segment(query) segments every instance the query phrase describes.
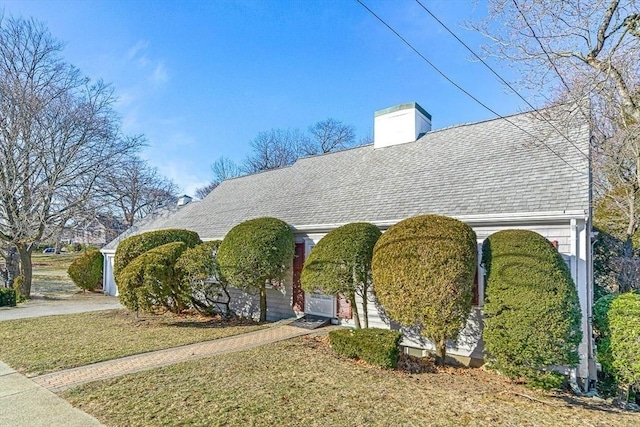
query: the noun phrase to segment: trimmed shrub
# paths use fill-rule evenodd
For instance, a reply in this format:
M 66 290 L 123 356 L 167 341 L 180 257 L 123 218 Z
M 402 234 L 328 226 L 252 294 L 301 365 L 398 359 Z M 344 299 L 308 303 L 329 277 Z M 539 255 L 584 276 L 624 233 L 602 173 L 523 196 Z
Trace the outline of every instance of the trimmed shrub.
M 359 353 L 357 344 L 354 338 L 354 331 L 346 329 L 337 329 L 339 330 L 330 331 L 328 335 L 332 349 L 338 354 L 348 358 L 357 358 Z
M 168 243 L 177 242 L 182 242 L 189 248 L 190 248 L 202 243 L 197 233 L 188 230 L 180 229 L 167 229 L 142 233 L 127 238 L 118 244 L 114 259 L 114 272 L 116 283 L 118 280 L 118 273 L 137 257 L 150 250 Z
M 197 310 L 208 313 L 218 311 L 226 315 L 230 313 L 230 295 L 227 289 L 227 282 L 221 277 L 217 261 L 217 253 L 222 240 L 205 242 L 187 250 L 177 259 L 175 267 L 182 280 L 183 285 L 191 290 L 192 304 Z M 216 310 L 219 305 L 225 308 L 221 310 Z
M 83 254 L 74 260 L 68 268 L 68 273 L 74 284 L 84 290 L 93 290 L 101 283 L 103 274 L 103 255 L 99 251 L 93 250 Z
M 602 365 L 602 371 L 599 375 L 598 382 L 598 391 L 605 396 L 609 396 L 616 393 L 617 389 L 617 385 L 615 379 L 615 373 L 613 367 L 613 357 L 611 353 L 611 333 L 609 323 L 609 313 L 611 302 L 615 299 L 616 295 L 612 294 L 607 294 L 597 300 L 593 306 L 593 324 L 596 347 L 596 360 Z
M 156 307 L 161 306 L 172 312 L 179 313 L 188 306 L 190 299 L 190 289 L 184 286 L 179 274 L 175 270 L 174 266 L 177 260 L 187 247 L 184 242 L 173 242 L 152 249 L 139 256 L 127 265 L 119 274 L 119 295 L 121 303 L 126 307 L 136 313 L 140 310 L 151 311 Z
M 354 331 L 348 330 L 336 330 L 329 333 L 330 342 L 333 349 L 337 354 L 351 358 L 358 358 L 372 364 L 386 368 L 396 368 L 398 363 L 399 345 L 402 336 L 401 332 L 382 329 L 372 328 L 370 329 L 359 329 Z
M 575 367 L 579 361 L 577 349 L 582 337 L 580 308 L 577 292 L 566 263 L 556 249 L 541 234 L 524 230 L 505 230 L 493 234 L 483 243 L 483 262 L 486 272 L 486 297 L 484 307 L 485 324 L 483 334 L 488 360 L 492 366 L 511 377 L 526 377 L 531 386 L 547 388 L 559 386 L 563 379 L 561 375 L 545 370 L 552 365 L 561 365 Z
M 611 334 L 611 343 L 610 347 L 613 360 L 612 364 L 619 384 L 627 388 L 634 387 L 637 391 L 640 386 L 640 294 L 634 293 L 625 293 L 617 296 L 611 303 L 608 317 Z
M 433 342 L 436 348 L 437 363 L 443 364 L 446 356 L 446 340 L 455 340 L 468 318 L 472 305 L 474 279 L 477 261 L 477 246 L 475 233 L 469 226 L 455 219 L 436 215 L 425 215 L 404 220 L 389 228 L 375 244 L 372 267 L 375 293 L 378 300 L 390 318 L 406 326 L 420 328 L 421 334 Z
M 21 292 L 22 284 L 24 281 L 24 276 L 21 274 L 14 278 L 13 287 L 14 290 L 16 294 L 17 303 L 21 303 L 27 300 L 28 296 L 23 295 Z
M 10 307 L 15 307 L 17 303 L 16 290 L 12 288 L 8 288 L 0 287 L 0 308 L 5 306 Z
M 359 295 L 363 300 L 362 315 L 364 322 L 364 327 L 368 328 L 367 301 L 368 293 L 372 280 L 371 265 L 374 246 L 381 234 L 380 230 L 373 224 L 365 223 L 351 223 L 331 231 L 321 239 L 312 250 L 304 264 L 301 276 L 301 283 L 304 290 L 308 292 L 318 291 L 331 295 L 344 294 L 351 302 L 352 310 L 354 314 L 356 327 L 361 327 L 355 296 Z
M 275 281 L 282 282 L 287 271 L 291 268 L 294 254 L 294 238 L 290 227 L 284 222 L 278 219 L 270 217 L 264 217 L 246 221 L 237 225 L 231 229 L 225 237 L 218 251 L 218 261 L 222 275 L 231 286 L 248 290 L 258 290 L 260 294 L 260 321 L 265 321 L 267 312 L 266 287 L 267 282 Z

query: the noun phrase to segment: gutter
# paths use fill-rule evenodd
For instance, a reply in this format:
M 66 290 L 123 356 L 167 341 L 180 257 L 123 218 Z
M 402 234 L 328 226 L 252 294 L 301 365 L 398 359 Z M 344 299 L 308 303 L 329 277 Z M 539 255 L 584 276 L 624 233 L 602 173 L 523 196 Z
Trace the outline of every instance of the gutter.
M 543 223 L 564 222 L 573 220 L 584 219 L 586 215 L 585 210 L 566 210 L 568 211 L 534 212 L 476 215 L 468 215 L 450 216 L 470 225 L 482 225 L 498 223 L 523 224 L 528 223 Z M 354 221 L 349 222 L 300 225 L 291 227 L 294 232 L 328 232 L 336 228 Z M 386 229 L 407 218 L 400 218 L 400 219 L 376 221 L 367 221 L 382 229 Z

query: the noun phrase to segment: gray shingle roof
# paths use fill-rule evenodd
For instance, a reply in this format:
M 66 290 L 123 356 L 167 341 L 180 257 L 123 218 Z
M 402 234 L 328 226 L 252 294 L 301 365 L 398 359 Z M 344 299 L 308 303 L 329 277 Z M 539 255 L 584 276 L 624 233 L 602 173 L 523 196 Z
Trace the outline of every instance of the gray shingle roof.
M 377 149 L 370 145 L 334 153 L 300 159 L 292 166 L 224 181 L 202 201 L 185 206 L 170 216 L 143 224 L 136 232 L 166 228 L 186 228 L 195 231 L 203 238 L 221 238 L 233 226 L 247 219 L 264 216 L 275 216 L 296 227 L 318 224 L 347 223 L 357 221 L 390 221 L 427 213 L 434 213 L 454 216 L 496 214 L 508 214 L 588 210 L 590 185 L 588 160 L 548 123 L 536 118 L 533 113 L 523 113 L 506 118 L 462 125 L 430 132 L 415 142 Z M 575 118 L 571 126 L 563 125 L 561 129 L 569 139 L 585 153 L 589 152 L 589 125 Z

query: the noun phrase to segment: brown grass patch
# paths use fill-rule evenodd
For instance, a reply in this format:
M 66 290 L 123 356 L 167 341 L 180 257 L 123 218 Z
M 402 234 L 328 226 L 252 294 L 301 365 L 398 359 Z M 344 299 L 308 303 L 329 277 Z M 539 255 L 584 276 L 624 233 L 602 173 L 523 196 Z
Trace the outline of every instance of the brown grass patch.
M 63 396 L 76 406 L 90 413 L 109 426 L 154 426 L 177 425 L 202 426 L 400 426 L 419 425 L 442 426 L 558 426 L 640 426 L 640 414 L 625 413 L 609 405 L 597 403 L 592 399 L 577 400 L 568 396 L 533 392 L 502 377 L 480 369 L 446 368 L 433 373 L 413 374 L 374 367 L 334 356 L 323 339 L 313 337 L 295 339 L 245 351 L 199 360 L 85 385 L 65 392 Z

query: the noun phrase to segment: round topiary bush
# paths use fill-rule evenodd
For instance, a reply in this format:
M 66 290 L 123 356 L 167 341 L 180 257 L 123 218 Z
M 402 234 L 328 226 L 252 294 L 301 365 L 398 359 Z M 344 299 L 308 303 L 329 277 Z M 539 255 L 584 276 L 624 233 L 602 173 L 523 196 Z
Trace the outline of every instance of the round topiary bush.
M 230 285 L 238 288 L 259 290 L 260 296 L 260 321 L 265 321 L 267 312 L 266 283 L 273 280 L 282 281 L 287 271 L 291 268 L 294 254 L 294 238 L 290 227 L 284 222 L 278 219 L 270 217 L 263 217 L 246 221 L 237 225 L 231 229 L 225 237 L 218 251 L 218 261 L 222 275 Z
M 301 283 L 304 290 L 308 292 L 318 291 L 331 295 L 344 294 L 351 302 L 352 310 L 354 314 L 356 327 L 360 328 L 360 323 L 355 296 L 359 295 L 363 300 L 362 315 L 364 322 L 364 327 L 368 328 L 367 303 L 368 292 L 372 281 L 371 265 L 373 254 L 373 249 L 381 234 L 380 230 L 375 225 L 367 223 L 351 223 L 333 230 L 323 237 L 312 250 L 304 264 L 301 276 Z
M 483 264 L 486 271 L 486 295 L 484 307 L 485 324 L 483 334 L 488 359 L 495 368 L 512 377 L 526 377 L 531 385 L 546 388 L 558 387 L 562 377 L 545 369 L 552 365 L 576 366 L 579 360 L 577 350 L 582 337 L 581 328 L 581 316 L 578 295 L 567 265 L 556 249 L 540 234 L 525 230 L 505 230 L 492 234 L 483 244 Z
M 474 279 L 477 261 L 477 246 L 475 233 L 469 226 L 455 219 L 436 215 L 425 215 L 404 220 L 391 227 L 380 237 L 374 248 L 372 268 L 375 295 L 389 317 L 405 326 L 418 326 L 422 334 L 435 344 L 438 363 L 443 364 L 446 356 L 446 340 L 455 340 L 467 320 L 472 306 Z
M 71 263 L 68 269 L 68 273 L 74 284 L 84 290 L 92 290 L 101 284 L 103 273 L 103 255 L 99 251 L 93 250 L 82 254 Z
M 627 293 L 616 296 L 611 303 L 608 317 L 611 336 L 610 345 L 614 371 L 619 384 L 625 386 L 627 390 L 627 401 L 629 388 L 633 386 L 637 394 L 640 389 L 640 293 Z
M 152 249 L 139 256 L 129 263 L 118 275 L 119 298 L 123 305 L 136 313 L 140 310 L 151 311 L 156 307 L 162 306 L 172 312 L 180 312 L 189 305 L 190 297 L 190 289 L 184 286 L 180 276 L 176 271 L 174 267 L 177 260 L 187 247 L 184 242 L 172 242 Z
M 197 233 L 188 230 L 180 229 L 168 229 L 166 230 L 151 231 L 129 237 L 118 244 L 114 259 L 114 273 L 117 282 L 118 280 L 117 275 L 123 269 L 134 259 L 151 249 L 168 243 L 177 242 L 182 242 L 189 248 L 190 248 L 202 243 Z

